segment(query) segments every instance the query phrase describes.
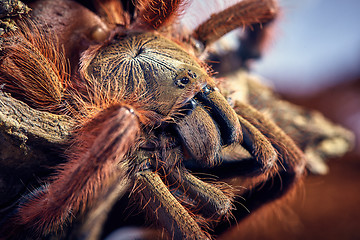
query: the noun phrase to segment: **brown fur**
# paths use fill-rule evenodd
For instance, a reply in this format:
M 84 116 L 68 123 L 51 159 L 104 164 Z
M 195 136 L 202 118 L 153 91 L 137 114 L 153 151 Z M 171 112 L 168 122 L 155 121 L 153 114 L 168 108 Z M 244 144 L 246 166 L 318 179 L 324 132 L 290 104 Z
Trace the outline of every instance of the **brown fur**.
M 120 1 L 114 0 L 97 0 L 96 3 L 98 7 L 100 15 L 104 16 L 105 19 L 108 24 L 115 25 L 121 25 L 126 26 L 130 25 L 130 17 L 126 11 L 124 9 Z
M 242 116 L 260 131 L 271 143 L 278 153 L 278 160 L 276 163 L 280 165 L 281 168 L 285 168 L 284 170 L 288 172 L 296 175 L 296 178 L 298 178 L 304 174 L 305 164 L 306 163 L 304 154 L 289 136 L 274 123 L 269 119 L 268 119 L 261 113 L 254 108 L 250 106 L 243 104 L 239 102 L 236 102 L 235 110 L 238 114 Z M 282 166 L 280 162 L 284 162 L 287 167 Z
M 138 12 L 139 16 L 138 21 L 135 25 L 140 25 L 144 29 L 158 29 L 167 25 L 170 25 L 178 16 L 181 11 L 181 8 L 184 1 L 182 0 L 137 0 L 137 4 Z
M 10 33 L 8 37 L 4 42 L 4 50 L 0 59 L 1 63 L 0 77 L 0 81 L 5 83 L 5 89 L 23 96 L 25 101 L 32 105 L 41 109 L 50 111 L 58 107 L 62 100 L 63 95 L 68 79 L 68 66 L 67 61 L 64 56 L 63 49 L 58 45 L 56 36 L 44 32 L 35 26 L 36 23 L 29 22 L 19 22 L 21 30 L 15 33 Z M 44 41 L 43 38 L 50 38 L 49 41 Z
M 124 162 L 118 165 L 125 157 L 136 138 L 139 127 L 136 120 L 136 116 L 120 105 L 115 105 L 110 108 L 103 111 L 94 119 L 83 126 L 78 132 L 75 138 L 75 142 L 70 152 L 70 161 L 60 167 L 56 176 L 55 176 L 45 192 L 32 201 L 23 205 L 20 210 L 17 220 L 17 224 L 35 227 L 36 231 L 44 233 L 50 232 L 60 228 L 70 220 L 70 215 L 76 215 L 80 211 L 84 211 L 86 205 L 90 205 L 101 188 L 107 188 L 107 182 L 113 171 L 127 171 L 127 164 Z
M 194 38 L 199 40 L 206 45 L 208 45 L 217 40 L 226 33 L 231 31 L 241 26 L 244 27 L 251 27 L 251 25 L 264 23 L 273 20 L 276 16 L 278 11 L 276 2 L 273 0 L 243 0 L 235 5 L 230 7 L 219 13 L 213 15 L 206 21 L 196 28 L 193 34 Z

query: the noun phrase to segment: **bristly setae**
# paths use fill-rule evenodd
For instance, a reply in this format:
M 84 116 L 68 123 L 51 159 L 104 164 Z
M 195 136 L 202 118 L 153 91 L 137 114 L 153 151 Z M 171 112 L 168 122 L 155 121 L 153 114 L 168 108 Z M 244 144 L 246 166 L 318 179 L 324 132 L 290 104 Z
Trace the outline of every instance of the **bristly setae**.
M 216 14 L 189 33 L 182 33 L 175 23 L 181 11 L 186 10 L 185 0 L 138 0 L 133 3 L 124 1 L 109 0 L 97 1 L 92 6 L 94 12 L 79 4 L 71 1 L 43 1 L 30 2 L 31 14 L 16 21 L 17 30 L 8 31 L 2 37 L 0 80 L 5 90 L 34 109 L 71 117 L 75 126 L 66 152 L 67 160 L 56 168 L 55 174 L 46 179 L 41 186 L 20 198 L 17 205 L 2 225 L 1 236 L 12 237 L 25 236 L 42 237 L 58 234 L 72 224 L 77 217 L 86 214 L 98 205 L 99 200 L 108 200 L 114 186 L 122 186 L 122 192 L 130 191 L 131 197 L 155 224 L 173 239 L 211 239 L 209 229 L 225 225 L 242 218 L 244 209 L 234 209 L 235 190 L 225 184 L 200 180 L 191 173 L 191 169 L 214 168 L 221 166 L 222 171 L 239 171 L 239 176 L 254 177 L 262 179 L 252 190 L 253 194 L 248 199 L 247 206 L 251 211 L 284 195 L 303 175 L 305 161 L 302 153 L 291 139 L 276 125 L 251 106 L 237 102 L 232 108 L 219 90 L 205 63 L 197 57 L 212 43 L 228 32 L 236 28 L 269 23 L 277 14 L 277 2 L 270 0 L 244 0 L 225 10 Z M 240 159 L 229 162 L 223 161 L 222 150 L 229 145 L 242 146 L 252 156 L 246 160 Z

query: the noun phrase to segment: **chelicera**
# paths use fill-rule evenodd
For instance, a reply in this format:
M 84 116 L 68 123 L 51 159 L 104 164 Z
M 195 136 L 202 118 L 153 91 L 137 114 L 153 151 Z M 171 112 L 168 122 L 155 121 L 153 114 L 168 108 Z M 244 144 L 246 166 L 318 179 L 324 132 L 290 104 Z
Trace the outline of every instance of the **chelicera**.
M 184 34 L 175 25 L 175 21 L 185 1 L 136 1 L 135 4 L 108 0 L 94 5 L 102 19 L 82 6 L 72 1 L 38 1 L 30 5 L 33 10 L 29 18 L 18 22 L 18 30 L 11 31 L 3 36 L 0 79 L 5 90 L 35 109 L 70 116 L 75 123 L 70 148 L 66 151 L 67 161 L 58 166 L 55 174 L 47 179 L 46 183 L 22 197 L 2 228 L 2 235 L 31 234 L 36 237 L 56 234 L 73 222 L 75 217 L 89 211 L 97 200 L 105 195 L 119 178 L 123 183 L 123 188 L 130 191 L 132 196 L 151 219 L 173 239 L 211 239 L 205 223 L 220 229 L 230 221 L 242 219 L 241 209 L 234 210 L 234 191 L 226 184 L 206 182 L 194 176 L 191 172 L 203 169 L 211 172 L 260 178 L 261 182 L 250 191 L 256 192 L 248 198 L 248 209 L 254 210 L 266 203 L 284 195 L 303 175 L 305 161 L 302 153 L 291 139 L 276 125 L 251 106 L 238 102 L 232 107 L 218 89 L 217 84 L 200 58 L 199 45 L 203 45 L 204 49 L 223 35 L 237 27 L 268 23 L 276 16 L 277 10 L 276 2 L 269 0 L 248 0 L 239 2 L 232 7 L 214 15 L 190 33 Z M 230 145 L 241 146 L 250 153 L 249 159 L 237 161 L 236 154 L 229 153 L 224 159 L 224 150 Z M 281 187 L 274 187 L 275 177 L 284 180 Z M 76 17 L 90 19 L 86 23 L 78 21 Z

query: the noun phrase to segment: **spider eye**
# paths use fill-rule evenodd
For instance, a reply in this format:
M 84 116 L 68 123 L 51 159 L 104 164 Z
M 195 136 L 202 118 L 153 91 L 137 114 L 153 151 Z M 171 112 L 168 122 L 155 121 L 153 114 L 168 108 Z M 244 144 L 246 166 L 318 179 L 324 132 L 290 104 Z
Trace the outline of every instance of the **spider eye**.
M 188 70 L 188 75 L 192 78 L 197 78 L 197 77 L 196 73 L 190 70 Z
M 179 71 L 179 72 L 175 81 L 175 86 L 176 84 L 179 88 L 183 89 L 186 87 L 184 86 L 188 84 L 191 82 L 196 81 L 197 77 L 197 75 L 193 70 L 184 68 L 181 68 Z
M 183 84 L 188 84 L 189 82 L 190 81 L 188 77 L 184 77 L 179 81 Z

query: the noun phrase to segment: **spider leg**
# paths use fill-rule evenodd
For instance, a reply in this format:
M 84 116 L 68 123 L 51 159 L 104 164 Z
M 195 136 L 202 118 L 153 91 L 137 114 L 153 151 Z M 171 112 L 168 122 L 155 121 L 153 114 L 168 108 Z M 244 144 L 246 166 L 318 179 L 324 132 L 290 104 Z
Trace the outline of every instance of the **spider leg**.
M 244 118 L 261 132 L 271 143 L 278 153 L 278 157 L 283 165 L 282 168 L 289 172 L 293 172 L 295 175 L 300 176 L 303 174 L 306 161 L 303 153 L 295 143 L 283 130 L 257 110 L 249 105 L 244 104 L 238 101 L 237 101 L 234 108 L 237 114 Z
M 242 171 L 243 175 L 258 175 L 272 171 L 277 167 L 276 163 L 278 155 L 276 150 L 273 146 L 271 141 L 266 138 L 260 130 L 259 130 L 247 120 L 239 115 L 238 118 L 241 126 L 243 137 L 242 146 L 252 154 L 253 158 L 246 161 L 238 162 L 234 161 L 226 163 L 222 163 L 218 166 L 208 169 L 213 169 L 215 175 L 218 175 L 219 168 L 223 168 L 229 170 L 223 175 L 229 177 L 229 173 L 239 176 L 239 174 L 236 170 Z M 170 171 L 168 178 L 175 187 L 180 187 L 185 194 L 195 201 L 199 201 L 201 207 L 199 211 L 206 217 L 214 218 L 217 219 L 227 214 L 231 208 L 231 197 L 227 196 L 219 189 L 196 178 L 184 169 L 177 168 L 177 169 Z M 202 172 L 205 167 L 203 163 L 196 169 Z M 191 164 L 195 164 L 192 160 Z
M 233 172 L 235 166 L 237 170 L 244 167 L 246 168 L 239 173 L 234 173 L 237 175 L 256 175 L 269 172 L 276 173 L 277 171 L 282 169 L 290 173 L 293 173 L 298 176 L 302 175 L 304 171 L 305 161 L 305 157 L 303 153 L 294 142 L 283 130 L 257 110 L 250 106 L 236 101 L 234 109 L 238 115 L 239 121 L 241 124 L 243 139 L 240 144 L 251 154 L 251 158 L 246 158 L 239 161 L 228 161 L 222 162 L 222 166 L 218 166 L 213 170 L 216 171 L 222 168 L 225 171 Z M 186 165 L 189 169 L 194 170 L 202 168 L 206 168 L 206 166 L 201 166 L 194 163 L 189 163 L 189 165 L 185 162 Z
M 131 183 L 130 179 L 123 176 L 123 172 L 115 172 L 112 177 L 108 184 L 110 187 L 104 191 L 98 196 L 95 204 L 90 208 L 88 212 L 76 220 L 74 224 L 71 229 L 72 233 L 72 237 L 69 239 L 76 239 L 91 240 L 100 239 L 101 235 L 103 232 L 105 223 L 108 219 L 110 213 L 112 209 L 119 199 L 121 199 L 128 189 L 131 188 Z
M 117 171 L 125 180 L 127 177 L 128 163 L 124 162 L 124 158 L 135 140 L 139 129 L 139 124 L 136 116 L 132 110 L 125 106 L 119 104 L 115 104 L 102 111 L 93 119 L 85 122 L 78 131 L 75 137 L 75 142 L 72 148 L 72 153 L 69 157 L 69 161 L 61 166 L 56 174 L 42 190 L 28 196 L 19 207 L 11 225 L 8 230 L 12 233 L 18 229 L 23 229 L 35 232 L 36 235 L 47 234 L 51 232 L 61 230 L 67 223 L 71 221 L 74 215 L 84 211 L 86 205 L 94 204 L 97 196 L 102 193 L 102 189 L 106 189 L 111 182 L 112 172 Z
M 67 80 L 67 71 L 66 60 L 61 49 L 56 42 L 49 41 L 53 36 L 50 34 L 45 35 L 44 31 L 38 28 L 31 22 L 26 23 L 22 22 L 18 24 L 21 31 L 10 33 L 3 40 L 3 47 L 0 58 L 0 82 L 5 84 L 5 90 L 11 92 L 17 97 L 18 96 L 28 104 L 42 110 L 52 110 L 58 107 L 61 102 L 65 87 L 65 83 Z
M 148 169 L 140 171 L 136 174 L 136 179 L 141 189 L 139 192 L 144 200 L 147 201 L 145 207 L 149 210 L 151 214 L 155 214 L 160 224 L 166 228 L 172 236 L 172 239 L 210 239 L 210 237 L 202 230 L 194 219 L 184 207 L 178 201 L 171 193 L 158 174 Z
M 270 21 L 276 17 L 278 10 L 277 6 L 276 1 L 272 0 L 244 0 L 218 13 L 214 14 L 206 21 L 197 27 L 194 31 L 192 35 L 193 37 L 203 43 L 205 47 L 210 44 L 214 42 L 227 33 L 241 26 L 251 26 L 258 23 L 265 23 Z
M 246 208 L 252 212 L 267 203 L 275 200 L 283 196 L 299 182 L 304 174 L 305 166 L 305 156 L 290 137 L 284 132 L 274 123 L 268 119 L 261 113 L 251 106 L 236 102 L 234 109 L 242 117 L 261 132 L 270 142 L 272 146 L 278 152 L 278 158 L 274 165 L 270 170 L 269 174 L 270 178 L 266 177 L 263 181 L 259 183 L 254 187 L 247 191 L 242 195 L 246 200 Z M 233 213 L 237 221 L 239 221 L 248 215 L 248 212 L 243 211 L 240 206 Z M 217 226 L 216 231 L 219 232 L 225 231 L 229 227 L 228 223 L 222 223 Z M 250 161 L 240 161 L 239 166 L 247 163 Z
M 174 18 L 178 16 L 181 5 L 185 1 L 181 0 L 138 0 L 137 5 L 138 17 L 134 25 L 143 29 L 158 29 L 165 26 L 170 24 L 174 19 Z
M 241 125 L 243 134 L 243 141 L 241 144 L 245 149 L 249 151 L 251 155 L 255 157 L 258 163 L 260 163 L 262 172 L 266 171 L 274 166 L 277 159 L 278 155 L 276 151 L 269 140 L 264 136 L 260 130 L 259 130 L 247 120 L 238 114 L 239 121 Z
M 242 133 L 242 141 L 241 145 L 251 154 L 251 158 L 242 160 L 241 162 L 237 161 L 222 161 L 220 165 L 215 168 L 210 168 L 214 165 L 210 165 L 198 164 L 193 161 L 189 162 L 185 162 L 185 166 L 190 169 L 194 171 L 198 171 L 202 172 L 206 171 L 207 173 L 214 174 L 220 177 L 219 172 L 224 173 L 224 177 L 229 177 L 232 175 L 236 176 L 243 175 L 251 176 L 260 174 L 265 173 L 273 169 L 277 160 L 278 156 L 276 149 L 272 145 L 269 139 L 264 136 L 260 130 L 259 130 L 248 121 L 242 117 L 243 116 L 238 115 Z
M 220 219 L 222 217 L 227 216 L 232 208 L 232 196 L 228 196 L 219 188 L 209 183 L 204 182 L 194 176 L 188 172 L 185 168 L 180 167 L 174 169 L 168 174 L 167 178 L 170 182 L 173 187 L 181 192 L 192 200 L 192 204 L 193 206 L 195 201 L 194 211 L 199 211 L 204 217 L 216 220 Z
M 193 171 L 206 172 L 221 177 L 226 178 L 238 176 L 253 177 L 258 177 L 254 186 L 242 193 L 241 197 L 246 199 L 245 205 L 248 210 L 254 211 L 267 203 L 275 200 L 283 196 L 298 183 L 304 174 L 305 164 L 305 158 L 302 152 L 296 145 L 290 137 L 274 123 L 252 107 L 236 101 L 234 109 L 238 115 L 243 133 L 243 140 L 240 144 L 252 155 L 247 158 L 233 159 L 224 161 L 218 166 L 203 166 L 194 161 L 190 164 L 184 161 L 185 167 Z M 240 221 L 249 214 L 240 204 L 235 202 L 235 210 L 231 211 L 234 217 L 228 222 L 221 222 L 215 229 L 216 233 L 221 233 L 230 227 L 230 224 L 236 224 L 236 221 Z M 242 202 L 240 198 L 238 202 Z
M 182 165 L 182 160 L 184 153 L 181 147 L 177 147 L 173 148 L 173 140 L 165 134 L 160 135 L 159 148 L 155 154 L 146 152 L 140 153 L 138 162 L 140 170 L 136 175 L 136 181 L 138 186 L 133 193 L 140 194 L 144 207 L 152 217 L 157 219 L 160 226 L 169 231 L 171 239 L 210 239 L 208 233 L 199 226 L 199 222 L 204 228 L 208 224 L 203 217 L 207 218 L 207 220 L 218 220 L 222 217 L 228 214 L 232 206 L 232 193 L 226 194 L 217 186 L 204 182 L 191 175 Z M 197 213 L 201 212 L 202 216 Z M 151 170 L 156 168 L 156 171 Z

